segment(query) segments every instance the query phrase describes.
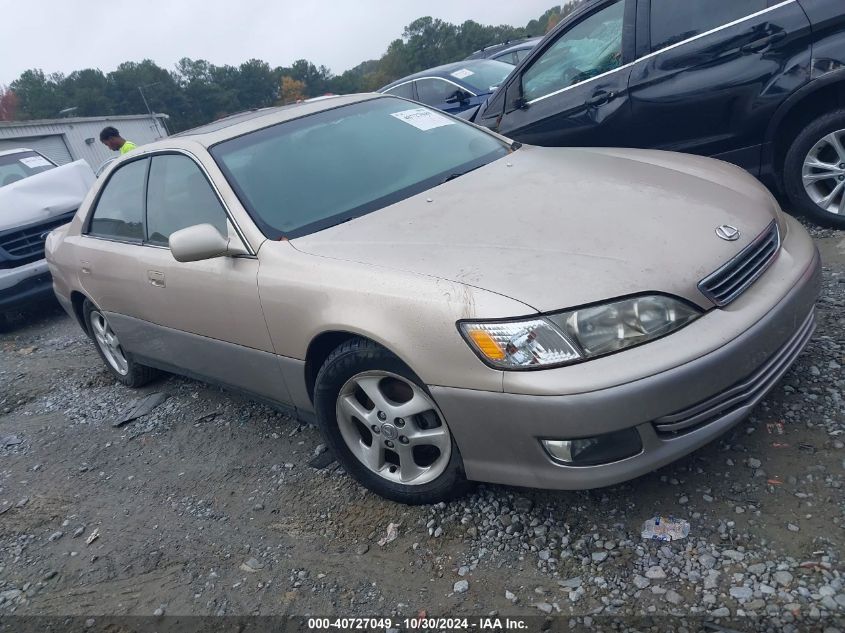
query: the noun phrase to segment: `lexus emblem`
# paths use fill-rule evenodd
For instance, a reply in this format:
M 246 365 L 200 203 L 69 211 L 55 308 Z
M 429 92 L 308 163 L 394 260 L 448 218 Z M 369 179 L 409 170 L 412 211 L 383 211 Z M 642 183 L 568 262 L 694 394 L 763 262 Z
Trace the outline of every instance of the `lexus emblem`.
M 739 230 L 735 227 L 727 224 L 724 224 L 717 227 L 715 231 L 718 237 L 724 240 L 729 241 L 734 241 L 738 240 L 741 234 Z

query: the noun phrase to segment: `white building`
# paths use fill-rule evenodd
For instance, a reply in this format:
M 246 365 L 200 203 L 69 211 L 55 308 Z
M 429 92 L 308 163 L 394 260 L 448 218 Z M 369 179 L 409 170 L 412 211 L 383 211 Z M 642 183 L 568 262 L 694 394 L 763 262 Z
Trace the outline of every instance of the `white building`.
M 0 151 L 23 147 L 36 150 L 59 165 L 82 159 L 86 160 L 95 171 L 104 161 L 118 156 L 99 141 L 100 130 L 109 125 L 118 129 L 122 137 L 140 146 L 169 135 L 165 126 L 166 114 L 102 117 L 81 117 L 40 120 L 0 122 Z

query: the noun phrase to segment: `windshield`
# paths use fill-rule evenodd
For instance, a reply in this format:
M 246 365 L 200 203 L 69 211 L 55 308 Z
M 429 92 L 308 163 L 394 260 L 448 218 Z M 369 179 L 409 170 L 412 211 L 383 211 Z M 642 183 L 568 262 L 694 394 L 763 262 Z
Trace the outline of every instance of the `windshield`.
M 0 155 L 0 187 L 6 186 L 35 174 L 54 168 L 55 165 L 36 152 L 32 151 L 27 151 L 4 155 Z
M 503 82 L 513 69 L 513 66 L 503 62 L 494 60 L 480 60 L 468 62 L 449 74 L 467 84 L 477 95 L 491 92 Z
M 391 97 L 384 97 L 329 110 L 262 129 L 214 146 L 211 153 L 257 225 L 271 239 L 299 237 L 379 209 L 436 186 L 446 180 L 505 156 L 510 148 L 492 135 L 434 110 Z

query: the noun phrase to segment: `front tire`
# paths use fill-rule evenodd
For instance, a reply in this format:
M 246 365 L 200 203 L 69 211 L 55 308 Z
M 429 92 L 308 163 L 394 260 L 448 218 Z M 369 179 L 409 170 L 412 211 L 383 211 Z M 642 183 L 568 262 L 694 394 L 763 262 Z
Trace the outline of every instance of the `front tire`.
M 421 381 L 398 357 L 372 341 L 356 337 L 344 343 L 331 353 L 319 371 L 315 384 L 314 399 L 318 423 L 327 442 L 345 469 L 363 485 L 381 496 L 405 504 L 431 504 L 458 496 L 469 489 L 458 448 L 441 413 Z
M 135 388 L 140 387 L 149 382 L 159 374 L 155 369 L 142 365 L 133 360 L 132 356 L 124 351 L 117 336 L 111 328 L 104 313 L 86 299 L 83 305 L 83 311 L 86 327 L 93 341 L 98 353 L 109 371 L 118 381 L 127 386 Z
M 819 224 L 840 229 L 845 228 L 845 110 L 836 110 L 817 118 L 798 134 L 789 149 L 784 164 L 783 180 L 786 192 L 794 207 Z

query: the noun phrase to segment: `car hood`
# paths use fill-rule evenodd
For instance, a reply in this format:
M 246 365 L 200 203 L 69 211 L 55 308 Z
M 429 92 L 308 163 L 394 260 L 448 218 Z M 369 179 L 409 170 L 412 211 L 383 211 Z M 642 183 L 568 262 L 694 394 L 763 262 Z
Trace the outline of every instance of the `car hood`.
M 779 212 L 773 197 L 749 174 L 728 164 L 704 158 L 647 150 L 547 148 L 525 146 L 508 156 L 426 192 L 330 229 L 292 240 L 292 246 L 305 253 L 403 270 L 458 282 L 506 295 L 540 311 L 551 311 L 642 292 L 661 292 L 680 296 L 707 308 L 712 305 L 697 289 L 698 282 L 730 259 L 765 229 Z M 736 242 L 720 240 L 714 229 L 723 224 L 736 226 L 742 234 Z
M 95 179 L 92 169 L 84 160 L 78 160 L 28 177 L 0 188 L 0 231 L 27 225 L 53 218 L 78 209 Z

